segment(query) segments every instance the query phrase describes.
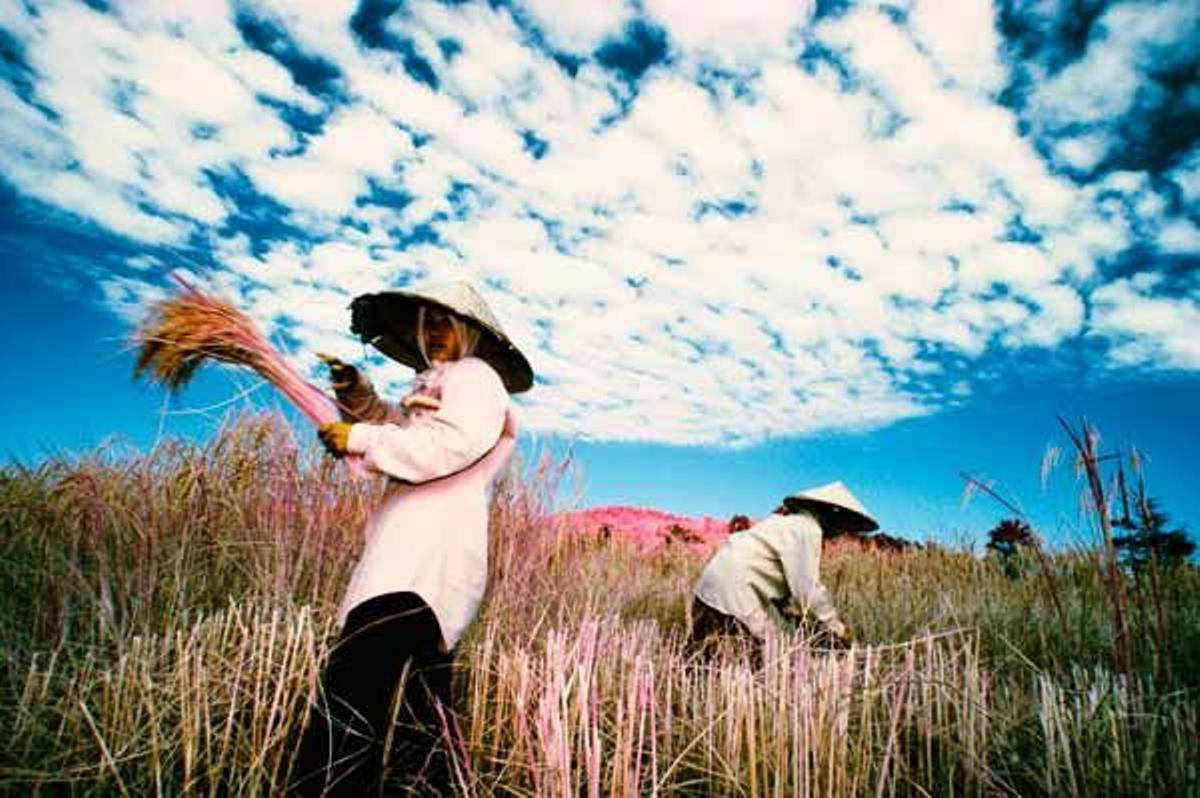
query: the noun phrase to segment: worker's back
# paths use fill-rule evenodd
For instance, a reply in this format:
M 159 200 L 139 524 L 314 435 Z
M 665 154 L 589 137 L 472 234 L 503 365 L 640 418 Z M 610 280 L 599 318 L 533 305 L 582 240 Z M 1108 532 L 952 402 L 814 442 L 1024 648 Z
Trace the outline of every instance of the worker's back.
M 805 510 L 791 515 L 774 514 L 742 532 L 732 534 L 713 556 L 703 571 L 695 590 L 696 597 L 710 607 L 738 619 L 756 636 L 764 638 L 770 629 L 779 625 L 778 613 L 773 604 L 793 597 L 788 574 L 808 562 L 819 563 L 821 530 L 814 516 Z M 815 561 L 810 550 L 815 546 Z M 816 579 L 815 572 L 808 579 Z

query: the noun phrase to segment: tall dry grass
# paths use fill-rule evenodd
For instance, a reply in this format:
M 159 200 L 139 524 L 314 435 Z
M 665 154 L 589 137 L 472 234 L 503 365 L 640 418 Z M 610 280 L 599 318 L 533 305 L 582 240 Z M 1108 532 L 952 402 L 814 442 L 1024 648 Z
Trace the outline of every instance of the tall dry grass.
M 1035 575 L 1017 580 L 966 552 L 932 549 L 896 555 L 837 552 L 826 563 L 826 577 L 848 621 L 869 644 L 838 655 L 814 651 L 799 637 L 777 641 L 758 662 L 748 648 L 729 645 L 706 660 L 689 649 L 684 638 L 690 588 L 704 560 L 682 547 L 653 556 L 558 529 L 549 520 L 568 470 L 562 460 L 546 459 L 509 473 L 493 502 L 492 585 L 479 618 L 459 646 L 456 688 L 460 735 L 454 740 L 461 792 L 474 795 L 1000 795 L 1195 794 L 1200 732 L 1193 663 L 1200 654 L 1200 579 L 1190 567 L 1163 577 L 1179 678 L 1169 687 L 1134 662 L 1132 675 L 1114 675 L 1108 575 L 1089 552 L 1051 555 L 1060 613 Z M 357 482 L 295 442 L 278 418 L 238 420 L 205 448 L 172 443 L 145 454 L 99 454 L 0 473 L 0 622 L 2 632 L 0 789 L 14 794 L 127 795 L 273 795 L 284 785 L 309 693 L 332 634 L 332 615 L 357 551 L 359 530 L 379 487 Z

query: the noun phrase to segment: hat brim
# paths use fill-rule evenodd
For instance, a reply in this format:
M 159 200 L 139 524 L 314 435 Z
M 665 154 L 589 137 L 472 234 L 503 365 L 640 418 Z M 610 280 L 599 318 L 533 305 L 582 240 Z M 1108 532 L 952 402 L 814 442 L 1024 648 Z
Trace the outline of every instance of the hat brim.
M 497 371 L 507 391 L 514 394 L 529 390 L 533 384 L 533 373 L 529 362 L 503 332 L 492 325 L 437 300 L 417 293 L 401 291 L 390 291 L 358 296 L 351 303 L 351 331 L 386 356 L 418 371 L 425 369 L 427 365 L 417 343 L 417 314 L 420 307 L 437 307 L 462 319 L 480 331 L 480 336 L 474 355 L 488 363 Z
M 811 505 L 820 511 L 834 515 L 838 520 L 838 531 L 853 532 L 872 532 L 879 529 L 879 523 L 874 519 L 855 510 L 836 503 L 808 497 L 787 496 L 784 500 L 786 504 L 797 507 Z

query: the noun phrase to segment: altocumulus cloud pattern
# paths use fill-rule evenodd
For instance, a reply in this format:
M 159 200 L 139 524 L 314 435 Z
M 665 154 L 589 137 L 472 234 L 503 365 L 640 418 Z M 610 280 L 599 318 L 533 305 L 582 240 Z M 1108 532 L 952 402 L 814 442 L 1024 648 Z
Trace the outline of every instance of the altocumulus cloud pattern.
M 1200 371 L 1200 153 L 1195 140 L 1200 121 L 1200 11 L 1193 2 L 845 2 L 631 3 L 489 2 L 146 3 L 96 2 L 11 2 L 0 7 L 0 161 L 7 206 L 23 211 L 5 232 L 9 245 L 35 249 L 38 236 L 54 229 L 88 237 L 88 252 L 61 253 L 56 266 L 130 320 L 179 267 L 244 307 L 310 369 L 316 349 L 350 354 L 346 304 L 354 294 L 426 279 L 475 280 L 535 364 L 540 384 L 523 402 L 526 427 L 596 439 L 744 445 L 766 438 L 877 426 L 958 403 L 985 382 L 1039 369 Z M 373 373 L 386 386 L 407 376 L 377 359 Z

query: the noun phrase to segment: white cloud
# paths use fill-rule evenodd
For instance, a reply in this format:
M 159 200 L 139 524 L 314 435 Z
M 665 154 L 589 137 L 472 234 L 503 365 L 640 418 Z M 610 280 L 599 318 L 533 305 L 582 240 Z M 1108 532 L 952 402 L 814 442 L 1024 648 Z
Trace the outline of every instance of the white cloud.
M 999 57 L 999 38 L 996 28 L 995 8 L 991 0 L 957 0 L 951 4 L 937 0 L 923 0 L 916 3 L 909 16 L 910 23 L 919 42 L 929 50 L 942 75 L 957 84 L 982 93 L 992 94 L 1002 89 L 1006 76 Z
M 335 216 L 349 210 L 358 196 L 366 191 L 366 185 L 361 175 L 350 170 L 331 168 L 327 165 L 301 157 L 273 159 L 249 165 L 246 171 L 261 191 L 298 210 Z
M 6 171 L 25 192 L 94 220 L 124 235 L 153 242 L 180 242 L 195 229 L 194 225 L 170 215 L 216 225 L 228 210 L 209 185 L 204 171 L 289 142 L 292 133 L 258 102 L 246 86 L 264 73 L 261 60 L 229 47 L 232 27 L 226 19 L 202 29 L 217 40 L 199 36 L 194 41 L 159 30 L 123 27 L 116 18 L 75 4 L 48 4 L 26 43 L 31 68 L 40 76 L 36 87 L 38 101 L 57 117 L 57 126 L 35 121 L 27 105 L 20 110 L 24 131 L 11 130 L 5 138 L 30 145 L 29 133 L 41 129 L 39 145 L 22 147 L 21 161 Z M 147 5 L 134 15 L 134 25 L 160 24 L 164 21 Z M 212 139 L 197 139 L 195 125 L 211 125 Z M 232 60 L 224 65 L 202 50 L 205 46 Z M 276 96 L 291 96 L 276 74 Z
M 989 287 L 995 284 L 1002 284 L 1014 289 L 1035 291 L 1059 277 L 1058 267 L 1042 249 L 1034 245 L 1009 242 L 987 244 L 965 254 L 961 270 L 962 286 L 969 291 L 986 292 Z
M 159 111 L 166 118 L 209 123 L 219 125 L 235 121 L 258 110 L 254 97 L 236 77 L 222 65 L 210 59 L 187 41 L 158 33 L 148 33 L 138 37 L 136 48 L 136 67 L 127 73 L 129 78 L 137 84 L 137 93 L 146 95 L 160 106 Z M 253 77 L 259 70 L 252 67 L 247 73 Z M 232 64 L 240 68 L 247 66 L 239 60 Z
M 312 141 L 306 155 L 334 167 L 355 170 L 364 173 L 386 175 L 395 163 L 413 152 L 409 138 L 390 121 L 370 109 L 358 108 L 329 121 L 322 135 Z
M 1193 204 L 1200 202 L 1200 146 L 1195 146 L 1180 165 L 1168 173 L 1172 180 L 1180 189 L 1184 203 Z
M 1082 331 L 1085 318 L 1085 306 L 1077 290 L 1065 285 L 1050 285 L 1039 288 L 1032 298 L 1040 310 L 1025 326 L 1016 332 L 1015 342 L 1035 346 L 1051 346 Z
M 596 49 L 609 37 L 619 32 L 632 15 L 629 5 L 625 2 L 562 3 L 557 0 L 523 0 L 522 7 L 527 11 L 555 45 L 567 50 L 577 52 L 590 52 Z
M 21 39 L 29 39 L 35 36 L 37 31 L 36 18 L 32 15 L 32 10 L 23 4 L 8 4 L 0 7 L 0 27 Z
M 1182 254 L 1195 255 L 1200 254 L 1200 229 L 1192 222 L 1182 219 L 1178 219 L 1165 224 L 1159 232 L 1156 243 L 1161 250 L 1174 254 Z
M 23 190 L 31 193 L 46 173 L 64 169 L 71 159 L 71 152 L 52 121 L 39 111 L 22 101 L 4 81 L 0 86 L 0 138 L 6 146 L 0 147 L 0 162 L 3 166 L 3 174 Z
M 1086 172 L 1096 167 L 1105 156 L 1111 143 L 1107 134 L 1097 132 L 1056 140 L 1053 145 L 1055 152 L 1059 159 L 1069 167 L 1080 172 Z
M 144 309 L 148 304 L 162 299 L 166 292 L 159 286 L 141 280 L 119 277 L 111 277 L 101 281 L 100 286 L 107 307 L 132 327 L 140 323 L 143 319 Z
M 1036 69 L 1032 82 L 1031 110 L 1038 126 L 1057 133 L 1070 126 L 1102 125 L 1133 110 L 1140 92 L 1150 91 L 1153 85 L 1146 80 L 1149 75 L 1163 74 L 1194 55 L 1197 19 L 1193 4 L 1186 2 L 1125 2 L 1112 4 L 1091 29 L 1085 54 L 1052 75 L 1047 75 Z M 1077 144 L 1065 145 L 1060 153 L 1068 162 L 1096 160 L 1094 148 L 1101 143 L 1100 139 L 1086 137 Z
M 881 220 L 880 232 L 892 250 L 937 255 L 953 255 L 996 240 L 1004 233 L 1002 220 L 982 214 L 958 211 L 932 210 L 919 213 L 902 213 L 892 214 Z
M 646 0 L 645 5 L 648 15 L 663 26 L 677 45 L 688 51 L 697 51 L 722 60 L 741 61 L 757 61 L 764 52 L 780 51 L 786 48 L 790 36 L 808 24 L 815 4 L 809 0 L 742 0 L 732 3 L 713 3 L 699 4 L 685 0 Z
M 303 153 L 271 157 L 247 164 L 247 172 L 260 188 L 292 207 L 334 217 L 352 211 L 356 198 L 368 191 L 368 178 L 377 177 L 386 180 L 394 178 L 396 165 L 414 152 L 410 140 L 398 127 L 369 108 L 359 107 L 330 119 L 320 135 L 311 140 Z
M 1166 252 L 1195 250 L 1195 226 L 1174 219 L 1146 175 L 1124 173 L 1083 189 L 1054 174 L 994 96 L 1003 81 L 991 4 L 965 1 L 947 13 L 932 1 L 914 4 L 904 25 L 869 7 L 852 10 L 805 33 L 838 53 L 854 79 L 847 91 L 832 67 L 799 68 L 787 38 L 809 18 L 807 2 L 746 2 L 702 9 L 670 0 L 650 0 L 644 11 L 668 31 L 677 60 L 644 76 L 633 99 L 613 74 L 585 62 L 573 78 L 526 40 L 506 7 L 411 2 L 386 25 L 411 40 L 438 75 L 439 92 L 407 75 L 397 54 L 359 47 L 346 26 L 355 3 L 323 3 L 308 13 L 286 3 L 260 7 L 310 56 L 337 66 L 345 101 L 313 97 L 275 60 L 245 47 L 225 6 L 127 3 L 116 18 L 67 4 L 15 25 L 31 56 L 38 99 L 59 117 L 54 122 L 0 84 L 0 166 L 17 189 L 145 243 L 205 239 L 219 267 L 208 278 L 271 332 L 287 327 L 302 367 L 314 367 L 313 350 L 359 354 L 346 329 L 348 298 L 412 279 L 472 279 L 548 383 L 521 399 L 526 427 L 604 439 L 742 444 L 768 437 L 872 426 L 936 410 L 944 394 L 970 391 L 970 361 L 995 347 L 1054 347 L 1087 331 L 1113 341 L 1113 362 L 1200 369 L 1184 329 L 1195 321 L 1196 303 L 1143 280 L 1106 284 L 1098 266 L 1150 229 Z M 634 12 L 628 4 L 556 8 L 531 0 L 523 6 L 556 47 L 584 53 L 625 27 Z M 258 230 L 219 234 L 236 209 L 237 198 L 217 196 L 207 175 L 240 169 L 303 230 L 297 241 L 255 241 Z M 137 280 L 114 275 L 103 288 L 114 311 L 132 318 L 152 282 L 157 261 L 141 256 L 129 265 Z M 705 67 L 733 65 L 750 95 L 711 94 L 696 81 Z M 262 96 L 325 118 L 320 131 L 306 135 L 288 127 Z M 1099 157 L 1100 145 L 1081 138 L 1056 153 L 1079 168 Z M 361 202 L 372 184 L 412 199 L 401 208 Z M 371 372 L 386 390 L 397 391 L 408 373 L 391 365 Z M 1169 175 L 1186 195 L 1195 193 L 1194 162 Z M 396 240 L 422 226 L 439 240 L 403 248 Z M 524 147 L 527 130 L 546 143 L 539 159 Z M 444 58 L 437 43 L 448 36 L 462 49 Z M 967 358 L 967 374 L 942 359 L 946 353 Z M 1159 28 L 1140 21 L 1136 41 Z M 1086 319 L 1082 295 L 1091 291 L 1092 317 Z
M 531 53 L 521 42 L 521 32 L 507 10 L 494 9 L 482 4 L 455 10 L 435 3 L 426 3 L 411 9 L 421 23 L 403 22 L 403 31 L 411 35 L 416 32 L 429 40 L 452 37 L 462 50 L 439 70 L 439 76 L 445 83 L 448 91 L 477 105 L 492 107 L 517 99 L 522 91 L 530 91 L 531 69 L 536 62 Z M 431 57 L 441 61 L 434 44 Z
M 1155 295 L 1162 278 L 1144 273 L 1103 286 L 1092 293 L 1093 311 L 1092 328 L 1094 333 L 1114 341 L 1109 355 L 1113 366 L 1145 365 L 1153 368 L 1194 370 L 1200 367 L 1200 336 L 1195 335 L 1200 326 L 1200 302 L 1195 291 L 1183 296 Z

